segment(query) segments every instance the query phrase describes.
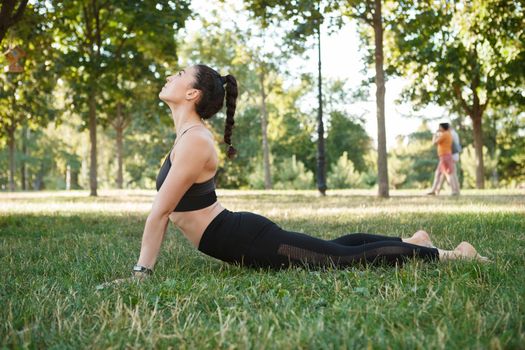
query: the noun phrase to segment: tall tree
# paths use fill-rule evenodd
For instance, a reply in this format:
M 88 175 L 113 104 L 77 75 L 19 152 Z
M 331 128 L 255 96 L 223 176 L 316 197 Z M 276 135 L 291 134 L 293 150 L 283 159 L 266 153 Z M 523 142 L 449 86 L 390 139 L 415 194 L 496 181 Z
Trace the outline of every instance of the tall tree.
M 374 53 L 373 58 L 375 69 L 376 101 L 377 135 L 377 151 L 378 189 L 378 195 L 385 198 L 389 196 L 388 161 L 386 146 L 385 107 L 385 95 L 386 91 L 385 84 L 384 58 L 383 49 L 383 39 L 385 28 L 385 22 L 383 18 L 382 0 L 348 0 L 346 3 L 341 5 L 342 14 L 354 19 L 358 20 L 372 28 L 373 32 Z
M 116 133 L 116 141 L 117 161 L 118 165 L 117 174 L 116 184 L 118 189 L 123 189 L 123 163 L 124 153 L 123 146 L 124 132 L 129 125 L 130 125 L 131 119 L 124 109 L 123 103 L 119 101 L 116 106 L 115 112 L 115 116 L 111 122 L 111 126 L 112 125 Z
M 313 2 L 307 1 L 282 2 L 275 0 L 250 0 L 245 2 L 250 10 L 265 23 L 269 23 L 272 18 L 277 19 L 283 18 L 291 20 L 299 27 L 295 30 L 296 38 L 298 33 L 304 38 L 317 33 L 316 28 L 332 14 L 338 14 L 329 19 L 329 23 L 337 27 L 343 23 L 340 15 L 360 20 L 371 27 L 374 32 L 374 51 L 376 94 L 376 109 L 378 128 L 378 157 L 377 161 L 379 182 L 378 195 L 382 197 L 389 197 L 388 182 L 388 173 L 386 143 L 385 114 L 384 102 L 385 94 L 385 75 L 383 67 L 383 38 L 384 26 L 382 12 L 382 0 L 363 0 L 341 1 L 330 0 Z M 318 147 L 319 151 L 318 158 L 319 162 L 318 169 L 318 186 L 321 193 L 323 193 L 324 167 L 324 149 L 323 140 L 319 139 Z M 322 134 L 324 130 L 321 117 L 318 126 L 318 134 Z M 322 111 L 322 102 L 319 93 L 319 110 Z
M 153 2 L 125 2 L 114 0 L 103 1 L 97 0 L 74 0 L 66 2 L 56 1 L 54 5 L 59 39 L 64 58 L 62 64 L 73 95 L 73 107 L 87 118 L 91 144 L 90 159 L 90 196 L 97 196 L 97 142 L 98 106 L 105 87 L 100 84 L 115 66 L 111 63 L 119 59 L 119 64 L 127 64 L 128 54 L 125 49 L 128 42 L 140 37 L 140 42 L 152 52 L 173 55 L 172 66 L 176 60 L 176 46 L 175 39 L 176 31 L 183 26 L 190 13 L 188 1 L 174 1 L 165 0 Z
M 323 115 L 323 104 L 322 81 L 322 71 L 321 48 L 321 16 L 314 19 L 315 29 L 317 37 L 318 63 L 318 103 L 317 124 L 318 122 L 317 135 L 318 139 L 317 144 L 317 188 L 323 197 L 326 193 L 327 186 L 326 181 L 326 159 Z M 318 2 L 317 10 L 319 11 L 320 7 Z
M 260 20 L 264 27 L 268 27 L 271 24 L 275 25 L 281 20 L 291 21 L 294 27 L 288 34 L 287 43 L 294 53 L 303 53 L 306 49 L 305 45 L 308 39 L 315 38 L 317 50 L 318 62 L 318 73 L 317 92 L 318 98 L 317 123 L 317 169 L 316 176 L 319 193 L 324 196 L 327 188 L 326 181 L 326 167 L 324 126 L 323 115 L 322 84 L 321 38 L 321 27 L 326 19 L 324 13 L 331 13 L 333 5 L 331 1 L 313 1 L 303 0 L 291 2 L 285 2 L 274 0 L 246 0 L 245 3 L 248 10 L 252 12 L 254 16 Z
M 9 154 L 9 187 L 11 191 L 15 191 L 15 174 L 16 170 L 15 159 L 15 132 L 22 125 L 31 128 L 46 125 L 56 114 L 53 104 L 52 92 L 56 82 L 56 76 L 51 63 L 56 58 L 55 53 L 51 46 L 52 37 L 47 27 L 48 15 L 45 9 L 37 5 L 27 5 L 24 19 L 9 28 L 10 45 L 14 44 L 23 46 L 26 56 L 23 63 L 23 71 L 18 73 L 8 72 L 0 75 L 0 130 L 6 135 Z
M 523 6 L 517 1 L 487 1 L 477 0 L 469 2 L 459 1 L 438 2 L 406 0 L 397 2 L 393 10 L 397 18 L 392 27 L 393 39 L 389 48 L 395 58 L 391 63 L 398 73 L 411 78 L 411 84 L 404 94 L 406 99 L 410 99 L 420 105 L 424 105 L 433 102 L 446 107 L 460 115 L 466 115 L 472 120 L 476 165 L 476 188 L 484 188 L 483 133 L 482 123 L 483 116 L 489 104 L 497 105 L 504 99 L 514 99 L 519 97 L 525 74 L 524 52 L 523 43 L 525 39 Z
M 105 117 L 102 121 L 103 125 L 109 124 L 113 129 L 115 136 L 116 155 L 117 167 L 116 186 L 121 190 L 124 186 L 124 138 L 126 129 L 131 125 L 133 118 L 142 118 L 149 113 L 162 113 L 166 110 L 158 102 L 158 92 L 164 83 L 164 77 L 170 72 L 177 70 L 178 66 L 173 66 L 173 51 L 164 52 L 146 42 L 142 36 L 137 36 L 130 39 L 124 44 L 119 57 L 115 57 L 111 62 L 101 84 L 104 88 L 103 99 L 107 107 L 104 112 Z
M 263 157 L 264 177 L 265 189 L 271 189 L 272 187 L 271 169 L 270 162 L 270 149 L 268 141 L 268 121 L 267 98 L 267 94 L 265 85 L 268 73 L 266 66 L 263 62 L 258 62 L 259 69 L 259 80 L 261 95 L 261 129 L 262 141 Z
M 242 39 L 245 55 L 251 62 L 251 68 L 258 77 L 258 89 L 260 97 L 261 134 L 263 159 L 264 179 L 265 189 L 272 189 L 271 155 L 268 132 L 269 118 L 268 106 L 269 102 L 269 96 L 275 89 L 275 81 L 278 70 L 279 61 L 280 57 L 272 53 L 264 52 L 264 48 L 259 44 L 250 43 L 248 37 L 249 33 L 244 33 Z M 265 38 L 257 35 L 258 43 L 264 42 Z

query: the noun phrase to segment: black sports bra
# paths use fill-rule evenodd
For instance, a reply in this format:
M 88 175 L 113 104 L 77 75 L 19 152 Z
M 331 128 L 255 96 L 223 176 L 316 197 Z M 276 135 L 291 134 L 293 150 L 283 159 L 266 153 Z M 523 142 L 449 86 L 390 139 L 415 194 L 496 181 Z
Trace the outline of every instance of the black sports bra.
M 215 185 L 213 177 L 206 181 L 201 183 L 194 183 L 183 196 L 174 211 L 179 212 L 190 211 L 205 208 L 216 202 L 217 198 L 215 191 Z M 171 162 L 170 157 L 171 151 L 170 151 L 157 175 L 156 182 L 156 189 L 159 191 L 171 167 Z

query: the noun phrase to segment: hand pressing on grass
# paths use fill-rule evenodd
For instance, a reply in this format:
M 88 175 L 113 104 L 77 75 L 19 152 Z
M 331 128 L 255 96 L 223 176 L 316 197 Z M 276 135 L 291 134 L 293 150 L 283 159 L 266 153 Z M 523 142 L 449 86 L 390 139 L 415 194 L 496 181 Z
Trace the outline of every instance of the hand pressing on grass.
M 127 278 L 122 278 L 100 284 L 96 286 L 96 289 L 99 290 L 109 287 L 117 286 L 125 283 L 134 282 L 138 283 L 143 281 L 149 277 L 152 273 L 152 269 L 143 268 L 145 269 L 138 269 L 136 265 L 132 271 L 132 276 Z

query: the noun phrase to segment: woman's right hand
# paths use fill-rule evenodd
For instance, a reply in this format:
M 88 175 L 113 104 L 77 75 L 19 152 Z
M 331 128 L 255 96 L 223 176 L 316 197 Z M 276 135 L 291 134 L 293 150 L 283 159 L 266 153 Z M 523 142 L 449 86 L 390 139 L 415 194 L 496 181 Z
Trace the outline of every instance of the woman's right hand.
M 111 287 L 117 286 L 122 284 L 132 282 L 139 283 L 143 281 L 149 277 L 149 275 L 145 273 L 137 272 L 133 272 L 131 277 L 126 278 L 122 278 L 107 282 L 97 285 L 96 288 L 97 290 L 101 290 L 106 288 Z

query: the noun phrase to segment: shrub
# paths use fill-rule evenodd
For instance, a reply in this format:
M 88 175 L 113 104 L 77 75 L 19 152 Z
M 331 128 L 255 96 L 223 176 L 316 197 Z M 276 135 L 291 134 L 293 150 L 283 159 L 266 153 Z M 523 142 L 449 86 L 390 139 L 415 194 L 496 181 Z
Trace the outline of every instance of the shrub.
M 363 177 L 360 173 L 355 170 L 353 162 L 349 159 L 346 150 L 338 159 L 337 163 L 333 164 L 330 172 L 328 175 L 328 187 L 336 189 L 337 188 L 354 188 L 363 187 L 364 182 Z
M 314 184 L 314 176 L 312 172 L 307 170 L 302 162 L 297 160 L 295 154 L 290 158 L 285 159 L 277 165 L 277 171 L 274 172 L 275 185 L 274 186 L 275 189 L 312 189 Z

